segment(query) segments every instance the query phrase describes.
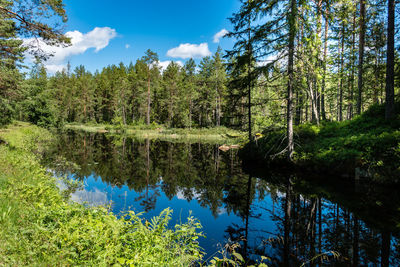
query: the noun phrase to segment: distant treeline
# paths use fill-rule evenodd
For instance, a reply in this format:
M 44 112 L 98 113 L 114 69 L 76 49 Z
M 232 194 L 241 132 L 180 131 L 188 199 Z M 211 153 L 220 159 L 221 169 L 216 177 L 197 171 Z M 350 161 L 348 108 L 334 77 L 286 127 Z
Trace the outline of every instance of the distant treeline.
M 22 107 L 21 119 L 26 119 L 38 124 L 75 122 L 84 123 L 93 122 L 97 123 L 148 124 L 153 123 L 162 124 L 168 127 L 207 127 L 225 125 L 234 121 L 229 115 L 228 94 L 226 84 L 227 76 L 219 49 L 213 57 L 206 57 L 201 61 L 197 72 L 195 61 L 190 58 L 183 67 L 172 61 L 164 70 L 159 66 L 158 55 L 148 49 L 145 56 L 135 62 L 128 65 L 121 64 L 108 66 L 99 72 L 91 73 L 81 66 L 72 71 L 67 69 L 48 78 L 44 65 L 37 64 L 26 83 L 30 84 L 25 93 L 33 101 L 25 101 Z
M 68 68 L 51 76 L 47 75 L 42 54 L 35 54 L 39 59 L 28 75 L 21 74 L 19 66 L 23 61 L 25 48 L 17 37 L 20 32 L 15 18 L 5 11 L 8 16 L 2 17 L 0 21 L 11 27 L 0 28 L 0 32 L 5 36 L 0 43 L 0 118 L 3 125 L 13 118 L 28 121 L 41 125 L 59 126 L 65 123 L 162 124 L 168 127 L 212 127 L 221 125 L 244 130 L 249 128 L 249 119 L 253 130 L 260 130 L 270 127 L 288 129 L 289 150 L 293 151 L 293 126 L 309 122 L 317 124 L 325 120 L 341 121 L 351 119 L 375 103 L 386 103 L 386 119 L 394 119 L 394 100 L 399 91 L 398 85 L 400 74 L 398 49 L 394 47 L 394 1 L 345 1 L 339 0 L 303 1 L 288 0 L 281 1 L 243 1 L 240 8 L 231 18 L 233 30 L 227 35 L 236 41 L 231 51 L 218 50 L 212 57 L 204 57 L 197 66 L 193 59 L 187 60 L 184 66 L 173 62 L 165 69 L 161 68 L 157 54 L 148 49 L 143 57 L 130 64 L 111 65 L 91 74 L 82 65 L 74 69 Z M 16 8 L 15 0 L 6 6 Z M 60 43 L 68 43 L 65 39 L 56 40 Z M 52 34 L 47 38 L 52 41 Z

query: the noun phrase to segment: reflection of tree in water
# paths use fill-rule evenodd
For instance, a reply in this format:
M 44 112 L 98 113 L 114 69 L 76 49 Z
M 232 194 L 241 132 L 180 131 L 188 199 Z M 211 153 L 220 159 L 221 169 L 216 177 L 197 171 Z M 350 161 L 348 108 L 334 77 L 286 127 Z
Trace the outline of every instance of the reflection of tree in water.
M 160 196 L 159 190 L 157 185 L 151 185 L 150 182 L 150 170 L 151 166 L 150 153 L 150 143 L 149 139 L 145 139 L 145 153 L 146 183 L 146 188 L 144 193 L 135 198 L 135 201 L 139 201 L 140 205 L 144 207 L 144 211 L 149 211 L 153 209 L 155 209 L 158 196 Z
M 240 159 L 234 151 L 220 152 L 215 145 L 169 143 L 149 140 L 139 141 L 124 137 L 108 137 L 104 135 L 73 132 L 67 135 L 62 135 L 52 153 L 79 165 L 80 169 L 74 172 L 80 179 L 93 175 L 114 186 L 120 187 L 126 185 L 140 194 L 136 199 L 148 211 L 155 208 L 157 199 L 162 191 L 170 200 L 179 194 L 189 201 L 195 198 L 201 206 L 206 207 L 217 217 L 220 210 L 224 209 L 228 214 L 233 213 L 243 218 L 241 224 L 232 225 L 226 229 L 226 238 L 241 244 L 240 251 L 249 262 L 262 254 L 271 258 L 270 266 L 298 265 L 316 258 L 309 265 L 333 265 L 358 266 L 373 263 L 391 264 L 395 266 L 400 264 L 398 259 L 400 248 L 396 226 L 399 219 L 396 203 L 398 196 L 389 195 L 386 200 L 378 200 L 386 193 L 371 188 L 355 190 L 351 186 L 339 189 L 299 182 L 294 175 L 289 181 L 287 176 L 268 174 L 263 180 L 250 177 L 242 171 Z M 329 254 L 330 263 L 321 261 L 319 255 L 335 250 L 341 254 L 340 258 L 335 259 Z M 272 220 L 276 229 L 273 233 L 260 227 L 259 220 Z M 262 201 L 268 197 L 272 200 L 272 205 Z
M 286 179 L 286 183 L 269 183 L 254 179 L 246 192 L 242 191 L 235 196 L 233 203 L 246 207 L 244 202 L 238 203 L 237 199 L 246 199 L 246 193 L 250 193 L 250 199 L 256 200 L 260 187 L 267 191 L 276 204 L 263 207 L 256 201 L 252 204 L 247 206 L 249 210 L 241 209 L 242 225 L 234 224 L 226 229 L 226 238 L 241 245 L 238 251 L 247 258 L 249 264 L 261 256 L 268 256 L 271 260 L 268 266 L 299 266 L 307 261 L 307 266 L 363 266 L 375 263 L 380 263 L 384 266 L 398 266 L 400 262 L 398 253 L 399 243 L 398 237 L 392 238 L 393 233 L 386 228 L 382 230 L 368 225 L 353 213 L 339 204 L 333 203 L 315 193 L 309 194 L 300 194 L 295 182 L 291 179 Z M 277 229 L 275 233 L 269 233 L 263 229 L 257 229 L 259 219 L 267 216 L 275 222 Z M 339 252 L 340 256 L 335 256 L 331 251 Z
M 61 153 L 63 157 L 79 165 L 80 169 L 74 172 L 77 178 L 81 179 L 93 175 L 114 186 L 120 187 L 126 185 L 137 192 L 143 194 L 137 199 L 145 200 L 147 207 L 154 207 L 151 202 L 155 203 L 158 195 L 157 191 L 159 186 L 170 200 L 179 193 L 188 200 L 197 199 L 201 206 L 210 208 L 216 217 L 224 204 L 223 202 L 225 183 L 229 183 L 227 170 L 232 161 L 237 161 L 237 153 L 221 156 L 217 145 L 183 144 L 177 144 L 165 142 L 144 140 L 140 141 L 124 137 L 106 137 L 106 135 L 71 132 L 70 134 L 61 136 L 58 144 L 53 152 L 59 154 Z

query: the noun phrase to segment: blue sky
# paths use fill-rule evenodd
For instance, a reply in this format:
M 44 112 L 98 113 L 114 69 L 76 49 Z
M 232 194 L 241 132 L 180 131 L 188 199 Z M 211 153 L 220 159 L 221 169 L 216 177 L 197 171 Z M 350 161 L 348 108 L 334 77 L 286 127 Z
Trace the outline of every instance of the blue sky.
M 234 41 L 227 39 L 214 40 L 214 36 L 223 29 L 230 30 L 231 26 L 228 19 L 240 6 L 238 0 L 204 0 L 200 1 L 188 0 L 149 0 L 145 1 L 131 0 L 115 0 L 111 1 L 87 0 L 64 0 L 69 18 L 65 30 L 73 40 L 73 46 L 65 49 L 57 48 L 52 50 L 56 55 L 46 63 L 49 73 L 61 69 L 69 60 L 73 68 L 81 64 L 91 71 L 99 70 L 108 65 L 122 62 L 129 64 L 142 56 L 146 50 L 150 49 L 158 53 L 161 62 L 173 60 L 183 62 L 190 56 L 197 56 L 197 63 L 203 56 L 215 52 L 219 44 L 224 49 L 230 49 Z

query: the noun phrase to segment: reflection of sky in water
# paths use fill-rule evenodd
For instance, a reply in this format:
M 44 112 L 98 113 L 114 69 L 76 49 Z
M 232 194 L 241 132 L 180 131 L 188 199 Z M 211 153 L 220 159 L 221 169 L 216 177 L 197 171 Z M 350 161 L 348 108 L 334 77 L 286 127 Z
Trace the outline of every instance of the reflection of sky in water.
M 103 205 L 104 206 L 110 203 L 110 202 L 107 197 L 107 194 L 97 188 L 93 188 L 89 189 L 85 185 L 84 187 L 77 190 L 70 194 L 70 199 L 75 202 L 83 204 L 87 204 L 91 206 L 99 206 Z M 68 189 L 68 187 L 64 181 L 60 179 L 57 180 L 57 185 L 60 190 L 63 191 Z
M 142 215 L 146 219 L 159 215 L 161 211 L 169 207 L 173 209 L 172 219 L 170 223 L 171 227 L 178 223 L 185 222 L 189 214 L 200 220 L 203 227 L 202 231 L 207 237 L 200 239 L 200 245 L 207 253 L 210 256 L 218 251 L 227 241 L 227 235 L 226 230 L 231 226 L 244 227 L 245 223 L 244 219 L 230 212 L 223 206 L 219 207 L 215 215 L 207 206 L 201 206 L 199 202 L 202 194 L 192 189 L 191 200 L 187 200 L 182 190 L 178 191 L 175 197 L 170 199 L 161 191 L 161 183 L 157 187 L 153 188 L 149 187 L 147 194 L 148 198 L 156 193 L 155 205 L 149 211 Z M 121 187 L 111 186 L 101 180 L 101 178 L 93 174 L 84 179 L 84 188 L 75 192 L 71 195 L 71 199 L 79 203 L 85 203 L 89 205 L 108 205 L 111 201 L 113 212 L 117 214 L 126 210 L 132 210 L 136 212 L 144 212 L 143 200 L 146 200 L 146 189 L 141 192 L 136 192 L 130 189 L 125 185 Z M 258 216 L 250 218 L 249 240 L 255 242 L 259 242 L 260 229 L 263 229 L 270 233 L 275 232 L 275 225 L 269 216 Z M 272 201 L 268 195 L 263 200 L 257 201 L 255 200 L 251 208 L 252 214 L 258 214 L 265 213 L 265 208 L 272 206 Z M 59 185 L 60 189 L 65 189 L 66 185 L 59 181 Z M 271 235 L 266 237 L 275 237 L 272 233 Z M 266 233 L 263 233 L 264 238 Z
M 94 205 L 96 206 L 101 205 L 105 205 L 109 203 L 107 199 L 107 194 L 103 192 L 96 188 L 93 188 L 95 189 L 90 191 L 83 189 L 84 190 L 79 190 L 71 194 L 71 200 L 80 203 L 87 203 L 90 205 Z
M 200 239 L 200 244 L 207 254 L 206 259 L 213 256 L 226 243 L 230 233 L 236 237 L 243 236 L 246 224 L 246 215 L 248 195 L 248 176 L 244 171 L 236 154 L 219 152 L 217 146 L 201 144 L 176 144 L 161 142 L 151 142 L 149 147 L 144 143 L 137 142 L 128 138 L 122 147 L 113 144 L 111 139 L 102 135 L 71 135 L 73 137 L 61 140 L 58 150 L 66 160 L 77 163 L 79 168 L 66 169 L 77 172 L 76 177 L 83 177 L 83 188 L 78 190 L 71 196 L 71 200 L 90 205 L 107 205 L 117 215 L 126 210 L 132 210 L 138 213 L 148 211 L 141 216 L 147 219 L 159 215 L 162 210 L 172 207 L 173 213 L 169 226 L 173 228 L 176 223 L 184 222 L 190 213 L 201 222 L 206 239 Z M 369 204 L 367 200 L 358 201 L 359 196 L 379 194 L 388 190 L 374 190 L 361 193 L 353 190 L 353 184 L 339 183 L 335 179 L 333 184 L 322 184 L 295 183 L 299 188 L 293 187 L 291 194 L 291 236 L 297 240 L 293 244 L 293 253 L 307 260 L 318 241 L 311 247 L 309 229 L 314 229 L 315 233 L 321 233 L 322 251 L 329 251 L 343 248 L 342 254 L 351 259 L 352 250 L 346 245 L 352 243 L 355 233 L 361 236 L 359 250 L 369 262 L 374 255 L 379 257 L 379 249 L 382 243 L 382 227 L 370 228 L 360 220 L 364 217 L 375 223 L 390 226 L 392 218 L 397 220 L 397 213 L 388 214 L 383 207 Z M 282 256 L 286 203 L 287 177 L 284 173 L 276 175 L 259 173 L 264 179 L 252 179 L 250 195 L 251 195 L 250 216 L 248 222 L 248 250 L 254 255 L 264 248 L 268 251 L 264 254 L 272 258 Z M 322 206 L 316 206 L 317 197 L 322 197 Z M 275 243 L 263 243 L 269 239 L 276 239 Z M 350 213 L 353 208 L 360 216 Z M 158 184 L 146 187 L 147 182 Z M 66 185 L 61 183 L 59 187 L 65 189 Z M 375 214 L 368 217 L 365 212 Z M 110 182 L 119 186 L 109 186 Z M 350 203 L 356 203 L 357 207 L 353 207 Z M 354 220 L 359 221 L 356 228 Z M 122 185 L 126 182 L 130 187 Z M 316 222 L 321 223 L 316 228 Z M 73 180 L 74 175 L 68 177 Z M 350 197 L 354 194 L 356 198 Z

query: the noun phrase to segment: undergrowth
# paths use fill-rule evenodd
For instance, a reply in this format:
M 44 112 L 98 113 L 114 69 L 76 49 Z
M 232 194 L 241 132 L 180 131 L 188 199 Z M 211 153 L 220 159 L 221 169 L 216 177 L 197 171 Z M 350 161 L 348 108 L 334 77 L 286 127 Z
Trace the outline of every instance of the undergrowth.
M 398 182 L 400 171 L 400 115 L 389 121 L 384 120 L 384 105 L 374 105 L 361 115 L 356 117 L 352 120 L 340 122 L 322 122 L 319 127 L 310 123 L 294 127 L 295 147 L 294 161 L 295 165 L 313 170 L 319 170 L 323 172 L 345 172 L 354 174 L 355 167 L 365 169 L 368 175 L 380 182 Z M 252 144 L 248 144 L 241 153 L 243 158 L 249 160 L 264 161 L 272 163 L 286 163 L 286 155 L 285 150 L 287 142 L 285 129 L 273 129 L 263 131 L 263 137 Z M 397 103 L 397 110 L 400 110 L 400 103 Z
M 143 220 L 140 215 L 130 211 L 119 217 L 110 212 L 104 207 L 87 207 L 70 201 L 62 195 L 56 185 L 55 178 L 51 177 L 39 163 L 38 154 L 40 155 L 41 144 L 52 139 L 50 132 L 34 126 L 19 124 L 0 130 L 0 139 L 4 140 L 0 148 L 0 265 L 11 266 L 170 266 L 188 266 L 202 258 L 202 253 L 198 243 L 200 224 L 195 218 L 189 217 L 186 223 L 176 225 L 173 229 L 168 227 L 172 211 L 168 208 L 158 216 L 149 221 Z

